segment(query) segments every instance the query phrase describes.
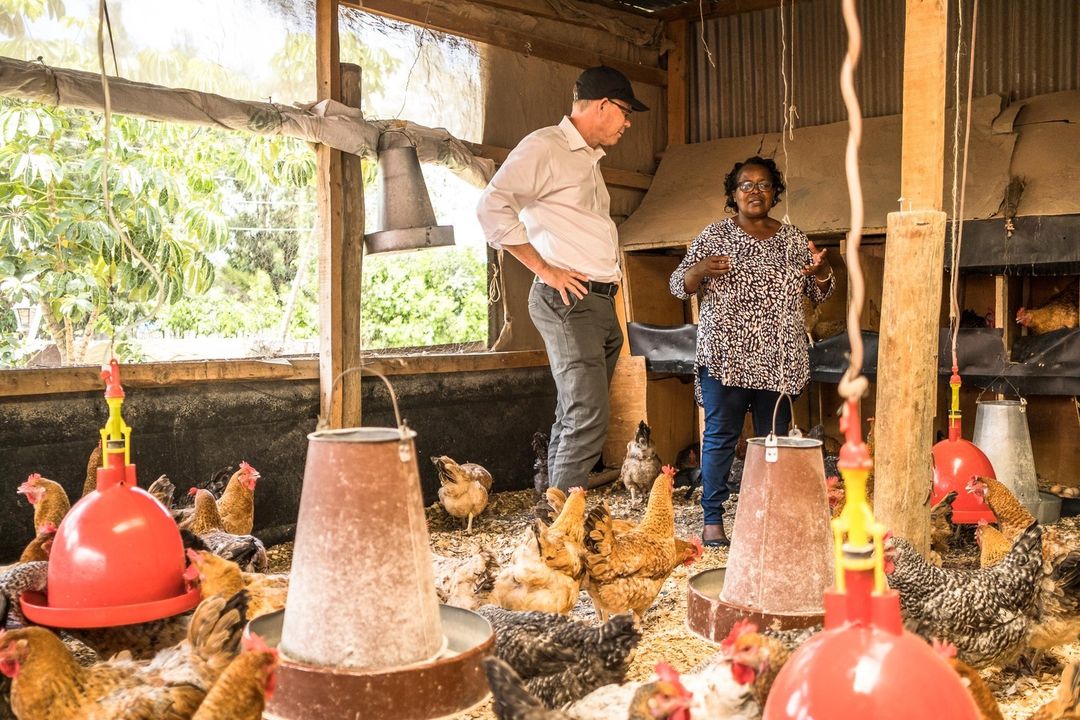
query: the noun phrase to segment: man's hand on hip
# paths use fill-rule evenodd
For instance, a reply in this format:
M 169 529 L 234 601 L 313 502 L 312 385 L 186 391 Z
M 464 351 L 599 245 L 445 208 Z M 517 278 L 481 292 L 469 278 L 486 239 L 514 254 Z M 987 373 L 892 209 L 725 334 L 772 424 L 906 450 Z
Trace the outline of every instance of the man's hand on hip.
M 559 291 L 565 305 L 571 305 L 568 292 L 573 294 L 578 300 L 582 299 L 589 292 L 583 282 L 588 280 L 587 276 L 574 270 L 570 270 L 548 265 L 542 272 L 537 272 L 538 276 L 543 283 Z

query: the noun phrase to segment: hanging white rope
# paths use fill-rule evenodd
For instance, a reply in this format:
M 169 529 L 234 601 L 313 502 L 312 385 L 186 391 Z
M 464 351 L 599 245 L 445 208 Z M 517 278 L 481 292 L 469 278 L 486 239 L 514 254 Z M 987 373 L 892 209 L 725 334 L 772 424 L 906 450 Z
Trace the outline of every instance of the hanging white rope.
M 705 37 L 705 27 L 703 9 L 703 4 L 704 0 L 699 0 L 700 38 L 702 44 L 704 48 L 711 67 L 715 68 L 716 64 L 711 50 Z
M 979 0 L 974 0 L 971 22 L 971 35 L 968 49 L 969 55 L 968 80 L 966 100 L 964 143 L 962 165 L 957 169 L 956 162 L 956 148 L 958 137 L 959 112 L 957 108 L 956 119 L 957 127 L 954 133 L 954 178 L 953 187 L 954 197 L 952 257 L 950 279 L 950 306 L 952 367 L 955 373 L 958 368 L 958 355 L 957 348 L 960 313 L 958 295 L 958 285 L 960 254 L 963 230 L 963 217 L 967 175 L 968 155 L 971 125 L 971 113 L 975 60 L 977 17 Z M 956 75 L 956 96 L 959 103 L 959 93 L 960 71 L 959 67 L 961 36 L 958 27 Z M 955 200 L 956 178 L 960 177 L 960 189 L 958 206 Z
M 849 273 L 850 300 L 847 317 L 847 328 L 851 350 L 849 367 L 841 380 L 838 390 L 841 396 L 849 400 L 857 400 L 865 394 L 869 384 L 862 372 L 864 349 L 861 336 L 861 315 L 865 294 L 865 284 L 859 257 L 864 216 L 863 196 L 858 162 L 862 131 L 862 115 L 854 84 L 854 74 L 861 51 L 861 30 L 854 0 L 842 0 L 842 10 L 848 37 L 847 52 L 842 66 L 840 82 L 842 95 L 848 113 L 849 129 L 845 158 L 845 168 L 851 209 L 847 253 Z

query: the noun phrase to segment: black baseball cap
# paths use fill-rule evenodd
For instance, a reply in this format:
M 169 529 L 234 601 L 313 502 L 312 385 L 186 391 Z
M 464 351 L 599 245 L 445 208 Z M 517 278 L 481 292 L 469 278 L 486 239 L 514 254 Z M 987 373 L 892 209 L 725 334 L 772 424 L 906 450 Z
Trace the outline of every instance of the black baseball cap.
M 648 107 L 638 100 L 634 95 L 630 81 L 619 71 L 606 65 L 585 69 L 578 78 L 575 84 L 574 99 L 578 100 L 610 98 L 627 102 L 633 111 L 649 111 Z

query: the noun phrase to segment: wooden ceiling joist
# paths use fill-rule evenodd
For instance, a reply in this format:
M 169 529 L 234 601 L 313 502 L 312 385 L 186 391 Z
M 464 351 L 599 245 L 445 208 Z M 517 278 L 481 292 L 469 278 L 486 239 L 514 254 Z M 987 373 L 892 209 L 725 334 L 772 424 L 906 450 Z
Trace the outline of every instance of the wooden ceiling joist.
M 619 70 L 632 80 L 662 87 L 667 84 L 667 72 L 661 68 L 641 65 L 602 55 L 589 49 L 568 45 L 507 28 L 479 24 L 438 7 L 426 6 L 402 0 L 342 0 L 342 5 L 396 20 L 402 21 L 521 53 L 582 68 L 605 65 Z
M 656 16 L 668 22 L 675 20 L 699 20 L 702 16 L 706 18 L 723 17 L 779 7 L 782 0 L 711 0 L 706 2 L 701 6 L 696 2 L 691 2 L 669 9 L 658 11 Z M 794 4 L 798 0 L 787 0 L 788 4 Z

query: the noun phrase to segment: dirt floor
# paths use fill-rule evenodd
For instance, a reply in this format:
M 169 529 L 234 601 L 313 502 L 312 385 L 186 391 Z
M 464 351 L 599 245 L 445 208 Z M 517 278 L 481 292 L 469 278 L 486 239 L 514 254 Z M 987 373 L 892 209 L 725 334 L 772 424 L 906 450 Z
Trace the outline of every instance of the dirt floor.
M 639 680 L 650 676 L 657 661 L 665 660 L 680 670 L 687 670 L 718 651 L 718 646 L 695 636 L 685 626 L 687 583 L 691 576 L 704 570 L 726 566 L 727 549 L 706 548 L 704 556 L 692 567 L 678 567 L 664 586 L 655 604 L 645 616 L 642 640 L 629 670 L 628 679 Z M 450 517 L 437 503 L 426 510 L 433 549 L 440 554 L 464 556 L 483 546 L 494 550 L 502 562 L 507 559 L 533 516 L 535 496 L 532 490 L 494 494 L 487 508 L 475 521 L 471 535 L 466 535 L 459 520 Z M 1045 667 L 1037 677 L 990 669 L 982 673 L 994 692 L 1006 719 L 1025 720 L 1053 695 L 1059 680 L 1061 667 Z M 702 518 L 698 494 L 691 498 L 684 497 L 681 490 L 675 490 L 676 532 L 681 538 L 700 534 Z M 615 517 L 637 518 L 642 510 L 631 506 L 629 496 L 621 486 L 612 484 L 589 493 L 589 501 L 607 500 Z M 977 550 L 970 533 L 961 530 L 953 550 L 944 557 L 944 565 L 954 567 L 977 567 Z M 291 544 L 271 548 L 272 571 L 287 570 L 291 557 Z M 572 613 L 574 617 L 596 622 L 596 618 L 590 598 L 584 592 Z M 1057 526 L 1080 547 L 1080 518 L 1064 518 Z M 488 701 L 472 711 L 460 714 L 459 718 L 471 720 L 490 720 L 495 717 Z M 1079 643 L 1057 649 L 1057 657 L 1066 662 L 1080 656 Z M 732 527 L 737 496 L 733 496 L 725 521 L 728 530 Z

